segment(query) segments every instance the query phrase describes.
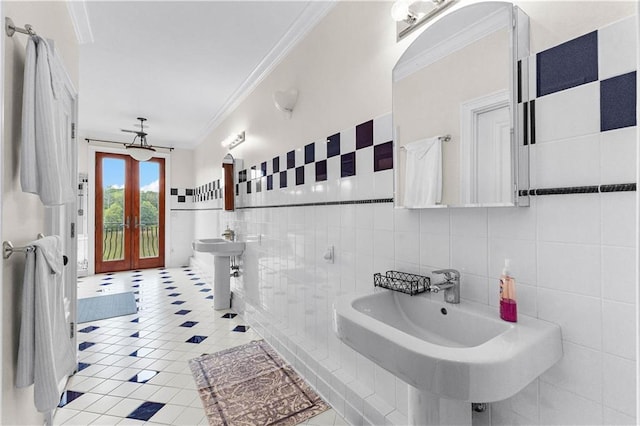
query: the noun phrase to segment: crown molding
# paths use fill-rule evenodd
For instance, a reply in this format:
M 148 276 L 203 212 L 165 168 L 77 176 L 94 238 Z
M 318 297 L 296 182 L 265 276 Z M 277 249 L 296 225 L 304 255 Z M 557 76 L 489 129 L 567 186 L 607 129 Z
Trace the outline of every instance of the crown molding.
M 228 117 L 231 113 L 271 72 L 304 37 L 336 4 L 336 0 L 328 0 L 326 1 L 310 1 L 303 11 L 289 29 L 239 87 L 227 100 L 217 113 L 212 117 L 196 139 L 194 147 L 202 143 L 205 139 L 222 121 Z

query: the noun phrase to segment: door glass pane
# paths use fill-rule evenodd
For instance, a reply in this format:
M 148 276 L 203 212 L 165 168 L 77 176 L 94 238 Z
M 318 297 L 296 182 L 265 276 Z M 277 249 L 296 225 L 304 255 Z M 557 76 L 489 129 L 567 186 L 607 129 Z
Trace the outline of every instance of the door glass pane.
M 139 226 L 139 236 L 140 258 L 158 257 L 159 251 L 159 195 L 160 167 L 159 163 L 153 162 L 139 162 L 140 202 L 140 210 L 137 215 L 140 219 Z
M 123 260 L 124 256 L 124 235 L 125 218 L 124 214 L 125 210 L 124 198 L 125 184 L 125 161 L 121 159 L 109 158 L 104 158 L 102 165 L 103 207 L 103 261 Z

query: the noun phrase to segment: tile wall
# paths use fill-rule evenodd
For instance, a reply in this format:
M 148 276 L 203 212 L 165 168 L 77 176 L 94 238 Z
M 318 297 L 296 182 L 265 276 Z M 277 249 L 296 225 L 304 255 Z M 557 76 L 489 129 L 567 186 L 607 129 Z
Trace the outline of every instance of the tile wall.
M 512 271 L 517 280 L 519 312 L 558 324 L 562 327 L 564 356 L 560 362 L 512 398 L 491 404 L 488 414 L 474 416 L 474 424 L 635 424 L 635 230 L 636 193 L 632 191 L 581 193 L 560 190 L 532 197 L 529 208 L 483 208 L 414 210 L 394 209 L 392 202 L 393 170 L 384 168 L 389 154 L 376 155 L 376 149 L 391 141 L 391 119 L 389 115 L 372 119 L 373 142 L 361 147 L 356 126 L 314 143 L 312 151 L 308 144 L 248 168 L 237 189 L 241 207 L 231 214 L 217 209 L 213 201 L 195 203 L 195 228 L 200 232 L 220 233 L 228 224 L 248 243 L 239 278 L 232 279 L 235 306 L 259 333 L 275 346 L 351 424 L 406 424 L 407 385 L 338 341 L 332 330 L 331 301 L 347 292 L 373 292 L 372 273 L 393 269 L 429 275 L 435 269 L 452 267 L 462 271 L 462 300 L 495 306 L 497 316 L 498 278 L 505 258 L 512 258 Z M 620 188 L 635 189 L 637 130 L 635 119 L 636 82 L 630 75 L 636 71 L 635 19 L 627 19 L 533 56 L 530 93 L 535 93 L 535 139 L 531 146 L 531 188 L 556 188 L 626 184 Z M 322 258 L 329 246 L 335 248 L 335 261 L 329 264 Z M 205 270 L 212 261 L 196 255 L 192 261 Z M 338 136 L 340 151 L 333 155 Z

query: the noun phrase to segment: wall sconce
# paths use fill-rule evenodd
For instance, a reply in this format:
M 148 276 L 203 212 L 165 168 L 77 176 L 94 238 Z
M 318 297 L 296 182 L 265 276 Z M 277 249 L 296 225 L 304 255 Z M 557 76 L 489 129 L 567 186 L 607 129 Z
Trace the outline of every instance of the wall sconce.
M 432 18 L 443 11 L 447 7 L 456 2 L 456 0 L 396 0 L 392 6 L 391 11 L 391 16 L 397 23 L 397 41 L 399 41 L 424 24 Z
M 276 108 L 284 113 L 286 118 L 291 118 L 293 110 L 297 102 L 298 96 L 298 90 L 293 88 L 286 91 L 277 91 L 273 94 L 273 98 L 274 104 Z
M 224 140 L 221 143 L 222 147 L 230 150 L 234 148 L 245 141 L 245 131 L 240 132 L 242 133 L 235 134 L 228 137 Z

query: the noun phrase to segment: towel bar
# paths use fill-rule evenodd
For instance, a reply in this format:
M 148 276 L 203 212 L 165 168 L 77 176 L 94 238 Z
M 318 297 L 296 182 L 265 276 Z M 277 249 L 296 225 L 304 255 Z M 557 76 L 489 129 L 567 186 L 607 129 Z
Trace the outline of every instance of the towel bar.
M 439 136 L 438 139 L 442 142 L 448 142 L 452 140 L 451 135 L 442 135 L 444 136 Z M 400 148 L 402 149 L 406 149 L 405 146 L 401 146 Z
M 3 251 L 3 259 L 9 259 L 11 255 L 15 252 L 28 252 L 33 250 L 34 248 L 33 246 L 15 247 L 11 241 L 3 241 L 2 245 Z M 44 234 L 40 233 L 37 236 L 38 239 L 44 238 Z

